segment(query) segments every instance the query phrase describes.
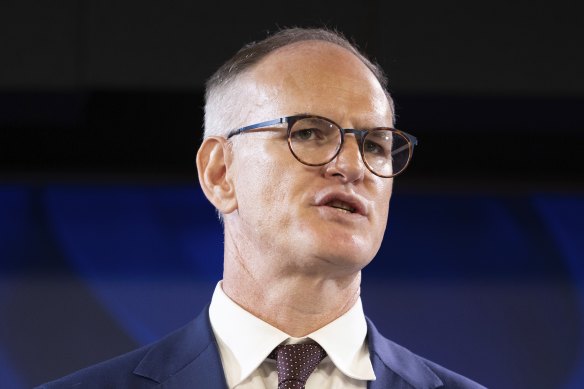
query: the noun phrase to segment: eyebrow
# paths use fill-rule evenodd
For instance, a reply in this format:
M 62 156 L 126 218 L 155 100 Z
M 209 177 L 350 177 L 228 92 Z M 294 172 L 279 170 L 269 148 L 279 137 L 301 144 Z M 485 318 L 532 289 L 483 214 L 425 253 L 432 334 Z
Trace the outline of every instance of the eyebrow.
M 370 135 L 368 136 L 373 136 L 379 139 L 381 139 L 387 141 L 391 141 L 393 137 L 388 134 L 388 131 L 369 131 Z M 388 128 L 386 127 L 375 127 L 378 128 Z
M 380 125 L 366 126 L 362 126 L 346 127 L 348 128 L 343 127 L 339 124 L 336 125 L 338 125 L 342 128 L 347 129 L 347 128 L 360 130 L 367 130 L 369 131 L 374 129 L 383 128 L 390 128 L 395 129 L 395 128 L 392 121 L 390 125 Z M 332 121 L 334 123 L 339 123 L 325 115 L 318 114 L 311 112 L 297 112 L 289 116 L 305 115 L 308 116 L 317 116 L 325 118 Z M 374 118 L 370 117 L 374 115 L 366 115 L 365 120 L 373 119 Z

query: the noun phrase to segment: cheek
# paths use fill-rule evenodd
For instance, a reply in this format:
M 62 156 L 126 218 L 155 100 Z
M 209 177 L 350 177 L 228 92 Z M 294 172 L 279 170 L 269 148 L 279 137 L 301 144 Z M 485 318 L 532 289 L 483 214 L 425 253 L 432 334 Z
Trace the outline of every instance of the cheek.
M 385 222 L 387 221 L 389 213 L 390 202 L 391 194 L 383 196 L 383 197 L 381 201 L 381 207 L 383 211 L 380 213 L 384 216 L 382 217 Z
M 379 216 L 377 223 L 379 226 L 380 232 L 382 236 L 386 226 L 388 218 L 389 212 L 390 201 L 392 193 L 393 179 L 388 182 L 382 182 L 379 186 L 379 190 L 376 202 L 376 212 Z
M 253 212 L 262 224 L 267 224 L 272 218 L 281 218 L 290 203 L 288 196 L 291 192 L 291 175 L 286 171 L 285 162 L 275 158 L 262 148 L 256 148 L 252 153 L 248 153 L 237 160 L 238 168 L 236 174 L 236 188 L 239 210 L 241 214 L 248 215 Z

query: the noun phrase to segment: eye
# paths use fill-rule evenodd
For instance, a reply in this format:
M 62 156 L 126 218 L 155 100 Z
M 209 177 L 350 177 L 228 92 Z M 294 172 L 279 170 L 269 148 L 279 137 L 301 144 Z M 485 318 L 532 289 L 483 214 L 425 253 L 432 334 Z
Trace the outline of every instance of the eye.
M 365 153 L 367 153 L 385 155 L 385 149 L 380 145 L 376 143 L 369 140 L 366 140 L 364 144 L 364 149 Z
M 313 128 L 306 128 L 304 129 L 300 129 L 296 131 L 294 131 L 291 135 L 294 140 L 303 141 L 313 140 L 321 138 L 320 134 L 320 130 Z

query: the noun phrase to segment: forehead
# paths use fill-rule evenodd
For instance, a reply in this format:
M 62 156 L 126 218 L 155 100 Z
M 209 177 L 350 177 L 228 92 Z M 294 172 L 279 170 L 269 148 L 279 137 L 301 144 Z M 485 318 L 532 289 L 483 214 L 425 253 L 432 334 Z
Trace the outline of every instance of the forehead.
M 244 78 L 245 99 L 241 102 L 248 107 L 245 122 L 250 123 L 270 119 L 280 116 L 302 113 L 310 113 L 328 117 L 342 124 L 341 121 L 364 122 L 374 125 L 391 125 L 392 118 L 390 106 L 384 91 L 374 74 L 361 60 L 348 50 L 332 43 L 317 41 L 307 41 L 289 45 L 276 50 L 261 60 Z

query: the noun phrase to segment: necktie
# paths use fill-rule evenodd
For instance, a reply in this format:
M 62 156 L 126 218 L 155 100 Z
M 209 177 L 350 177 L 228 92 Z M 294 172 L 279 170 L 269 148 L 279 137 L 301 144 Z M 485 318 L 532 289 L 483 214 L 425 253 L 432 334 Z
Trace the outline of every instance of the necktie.
M 327 353 L 323 350 L 321 346 L 315 343 L 306 343 L 304 344 L 295 344 L 279 346 L 269 355 L 269 358 L 276 359 L 277 363 L 278 379 L 278 389 L 304 389 L 307 379 Z

